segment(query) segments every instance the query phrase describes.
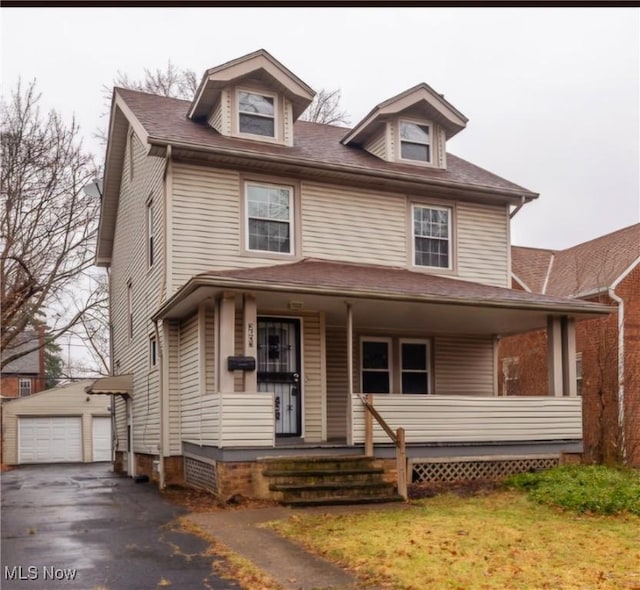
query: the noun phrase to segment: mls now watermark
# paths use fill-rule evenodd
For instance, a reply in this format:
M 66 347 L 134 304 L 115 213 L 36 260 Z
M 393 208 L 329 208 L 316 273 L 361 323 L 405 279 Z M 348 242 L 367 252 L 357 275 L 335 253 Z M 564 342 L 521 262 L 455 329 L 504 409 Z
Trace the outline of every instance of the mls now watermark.
M 4 576 L 5 580 L 17 581 L 15 580 L 26 581 L 43 580 L 70 581 L 75 580 L 77 573 L 77 569 L 73 568 L 60 568 L 53 566 L 12 566 L 4 566 Z

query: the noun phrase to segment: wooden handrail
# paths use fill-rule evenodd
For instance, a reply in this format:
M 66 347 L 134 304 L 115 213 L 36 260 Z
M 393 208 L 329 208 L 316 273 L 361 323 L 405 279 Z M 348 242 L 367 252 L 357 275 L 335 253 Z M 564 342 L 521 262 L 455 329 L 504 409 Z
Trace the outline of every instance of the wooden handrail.
M 408 499 L 407 478 L 407 464 L 406 453 L 405 430 L 399 427 L 395 433 L 372 404 L 373 397 L 370 394 L 365 397 L 363 394 L 358 394 L 366 410 L 365 421 L 366 434 L 365 439 L 365 451 L 367 455 L 373 455 L 373 426 L 371 417 L 375 418 L 378 423 L 395 444 L 396 448 L 397 478 L 397 483 L 398 493 L 406 500 Z

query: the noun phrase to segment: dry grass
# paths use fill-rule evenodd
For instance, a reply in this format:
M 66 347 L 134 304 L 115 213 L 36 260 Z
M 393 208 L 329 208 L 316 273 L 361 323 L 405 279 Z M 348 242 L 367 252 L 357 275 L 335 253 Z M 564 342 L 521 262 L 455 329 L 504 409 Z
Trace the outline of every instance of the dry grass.
M 633 516 L 579 516 L 529 502 L 522 494 L 515 492 L 496 492 L 470 498 L 461 498 L 451 494 L 415 501 L 410 509 L 401 511 L 383 509 L 354 514 L 293 517 L 285 522 L 272 524 L 279 532 L 298 541 L 315 552 L 354 571 L 362 582 L 396 590 L 495 589 L 530 589 L 576 590 L 597 589 L 640 590 L 640 518 Z

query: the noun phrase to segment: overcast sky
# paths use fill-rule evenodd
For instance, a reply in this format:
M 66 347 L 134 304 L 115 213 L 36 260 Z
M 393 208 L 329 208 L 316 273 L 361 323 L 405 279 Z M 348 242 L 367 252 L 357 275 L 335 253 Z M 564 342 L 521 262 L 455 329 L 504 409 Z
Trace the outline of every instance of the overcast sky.
M 140 79 L 145 68 L 165 68 L 167 61 L 199 72 L 255 50 L 264 48 L 313 88 L 342 89 L 342 105 L 354 124 L 378 103 L 424 80 L 470 119 L 467 128 L 449 142 L 448 151 L 540 194 L 538 201 L 523 208 L 513 220 L 513 243 L 548 248 L 564 248 L 640 221 L 640 9 L 628 8 L 175 8 L 3 8 L 1 12 L 3 95 L 14 88 L 19 75 L 26 81 L 36 78 L 46 108 L 56 108 L 70 118 L 74 113 L 93 152 L 101 149 L 90 136 L 96 127 L 106 125 L 101 85 L 111 83 L 119 71 Z

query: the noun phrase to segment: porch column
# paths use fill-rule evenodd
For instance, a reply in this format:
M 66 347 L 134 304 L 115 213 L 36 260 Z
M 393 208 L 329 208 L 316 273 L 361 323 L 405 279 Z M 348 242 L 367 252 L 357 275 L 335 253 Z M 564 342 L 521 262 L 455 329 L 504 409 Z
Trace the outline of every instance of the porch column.
M 562 336 L 561 323 L 560 318 L 549 316 L 547 322 L 547 337 L 548 363 L 549 395 L 556 396 L 563 396 L 562 356 L 562 345 L 561 347 Z
M 353 383 L 354 374 L 353 361 L 353 313 L 351 303 L 346 303 L 347 318 L 347 352 L 348 392 L 347 409 L 347 445 L 353 445 L 352 419 L 352 412 Z
M 244 355 L 256 359 L 256 371 L 244 371 L 244 391 L 250 393 L 257 393 L 257 305 L 255 296 L 246 293 L 243 300 L 244 310 Z
M 235 388 L 234 383 L 234 373 L 228 370 L 227 359 L 235 354 L 235 294 L 231 293 L 223 293 L 219 301 L 218 359 L 219 387 L 221 393 L 227 393 L 234 392 Z
M 571 396 L 577 396 L 576 367 L 576 349 L 575 326 L 575 319 L 564 316 L 561 321 L 562 349 L 563 384 L 564 394 Z

